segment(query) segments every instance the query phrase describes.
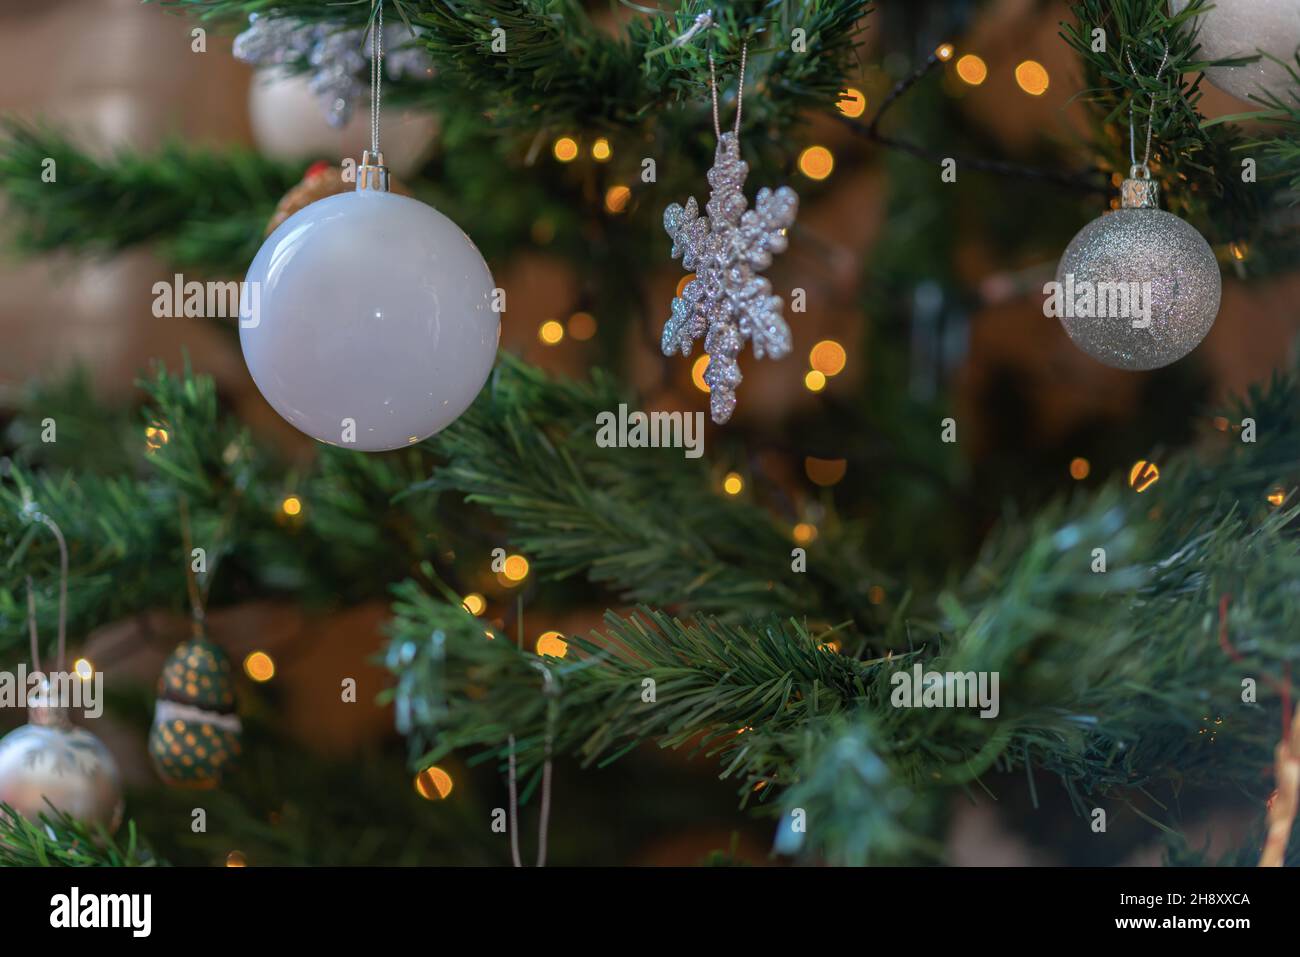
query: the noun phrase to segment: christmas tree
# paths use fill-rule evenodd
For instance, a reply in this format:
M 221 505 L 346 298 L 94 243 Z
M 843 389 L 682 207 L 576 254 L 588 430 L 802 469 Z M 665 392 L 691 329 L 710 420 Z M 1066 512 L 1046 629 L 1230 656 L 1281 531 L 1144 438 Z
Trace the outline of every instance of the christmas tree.
M 810 0 L 612 4 L 559 0 L 321 4 L 312 0 L 173 0 L 132 11 L 190 54 L 199 76 L 237 59 L 256 67 L 251 145 L 174 136 L 104 151 L 34 110 L 4 120 L 0 170 L 10 241 L 24 255 L 60 253 L 74 275 L 109 257 L 144 256 L 153 325 L 181 328 L 127 396 L 65 359 L 4 393 L 0 658 L 11 675 L 46 664 L 104 688 L 104 719 L 82 721 L 125 778 L 124 821 L 114 821 L 117 793 L 54 792 L 0 760 L 0 791 L 34 803 L 0 808 L 0 862 L 13 865 L 497 863 L 684 863 L 1203 863 L 1294 863 L 1297 762 L 1292 689 L 1300 564 L 1292 491 L 1300 474 L 1300 369 L 1293 360 L 1300 170 L 1300 24 L 1285 2 L 1251 5 L 1252 36 L 1228 35 L 1207 0 L 880 3 Z M 396 326 L 389 305 L 430 299 L 446 312 L 436 333 Z M 374 287 L 385 308 L 331 327 L 331 315 Z M 1122 316 L 1086 311 L 1123 292 Z M 63 747 L 63 725 L 25 748 Z

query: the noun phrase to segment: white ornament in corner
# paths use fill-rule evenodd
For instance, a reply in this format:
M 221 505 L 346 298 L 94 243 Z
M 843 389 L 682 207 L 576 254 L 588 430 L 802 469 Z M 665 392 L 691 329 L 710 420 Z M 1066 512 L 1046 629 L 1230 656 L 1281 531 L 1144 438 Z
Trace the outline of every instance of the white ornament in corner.
M 1300 0 L 1211 0 L 1211 8 L 1197 17 L 1197 40 L 1201 46 L 1200 58 L 1210 60 L 1270 54 L 1300 73 L 1296 58 L 1300 45 Z M 1205 74 L 1214 86 L 1243 100 L 1266 91 L 1287 100 L 1287 91 L 1296 87 L 1296 81 L 1285 65 L 1262 55 L 1256 62 L 1234 67 L 1210 67 Z M 1189 0 L 1171 0 L 1171 13 L 1181 13 L 1189 4 Z
M 249 93 L 249 113 L 255 143 L 261 153 L 279 160 L 302 161 L 325 158 L 336 164 L 343 157 L 355 157 L 370 141 L 369 119 L 362 111 L 353 111 L 342 127 L 332 125 L 321 111 L 307 75 L 287 73 L 281 68 L 260 69 L 254 76 Z M 439 125 L 437 118 L 425 112 L 399 109 L 385 111 L 384 154 L 391 171 L 400 179 L 409 179 L 428 157 L 436 141 Z
M 483 258 L 468 236 L 446 216 L 418 200 L 388 192 L 382 154 L 372 162 L 367 152 L 357 172 L 357 191 L 327 197 L 293 214 L 270 235 L 255 256 L 242 289 L 240 335 L 245 360 L 258 389 L 277 412 L 298 429 L 322 442 L 363 451 L 389 450 L 414 444 L 444 429 L 466 410 L 486 381 L 495 359 L 500 330 L 493 279 Z

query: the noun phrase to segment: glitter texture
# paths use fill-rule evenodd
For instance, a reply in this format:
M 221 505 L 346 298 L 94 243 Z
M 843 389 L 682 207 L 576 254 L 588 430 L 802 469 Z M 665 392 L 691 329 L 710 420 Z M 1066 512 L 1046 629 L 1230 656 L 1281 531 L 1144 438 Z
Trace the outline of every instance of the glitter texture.
M 689 356 L 694 340 L 705 335 L 704 347 L 710 358 L 703 377 L 710 389 L 711 418 L 718 424 L 726 423 L 736 407 L 736 389 L 742 379 L 737 359 L 746 339 L 751 341 L 756 358 L 782 358 L 792 349 L 791 333 L 782 315 L 782 298 L 772 295 L 770 282 L 757 274 L 771 264 L 773 255 L 786 249 L 785 230 L 796 220 L 798 196 L 790 187 L 760 190 L 750 211 L 742 189 L 749 167 L 741 160 L 737 135 L 729 131 L 719 137 L 714 164 L 706 175 L 712 191 L 703 218 L 693 196 L 684 207 L 673 203 L 664 212 L 664 226 L 673 243 L 671 255 L 696 275 L 673 301 L 661 342 L 663 354 Z
M 1278 58 L 1282 63 L 1263 57 L 1253 63 L 1232 67 L 1209 67 L 1205 74 L 1215 86 L 1243 100 L 1267 90 L 1286 99 L 1286 91 L 1295 85 L 1285 65 L 1295 66 L 1295 60 L 1300 41 L 1300 4 L 1293 0 L 1213 0 L 1213 6 L 1197 18 L 1197 40 L 1201 46 L 1198 59 L 1213 60 L 1256 55 L 1262 51 Z M 1173 0 L 1173 13 L 1179 13 L 1188 6 L 1188 0 Z
M 1132 316 L 1118 314 L 1060 319 L 1075 345 L 1105 364 L 1125 370 L 1147 370 L 1165 366 L 1185 356 L 1200 343 L 1212 327 L 1220 306 L 1221 280 L 1218 264 L 1208 244 L 1196 229 L 1175 215 L 1155 208 L 1125 208 L 1104 215 L 1085 226 L 1069 244 L 1058 267 L 1056 281 L 1064 287 L 1072 274 L 1070 285 L 1079 290 L 1086 283 L 1095 290 L 1099 284 L 1136 283 L 1149 292 L 1150 326 L 1134 329 Z
M 305 61 L 311 65 L 309 88 L 319 99 L 327 121 L 335 128 L 342 128 L 352 116 L 355 102 L 367 95 L 370 48 L 365 41 L 368 29 L 338 30 L 330 26 L 310 24 L 286 17 L 250 15 L 250 26 L 235 38 L 232 52 L 237 59 L 257 66 L 275 66 Z M 428 77 L 432 62 L 422 49 L 409 43 L 411 37 L 402 25 L 388 25 L 383 34 L 385 70 L 391 80 Z

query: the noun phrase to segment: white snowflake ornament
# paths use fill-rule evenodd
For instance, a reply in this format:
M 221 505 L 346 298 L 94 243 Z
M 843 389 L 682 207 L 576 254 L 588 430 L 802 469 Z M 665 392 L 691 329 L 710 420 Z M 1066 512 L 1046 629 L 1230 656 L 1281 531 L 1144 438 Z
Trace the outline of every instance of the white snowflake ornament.
M 672 241 L 672 258 L 681 258 L 684 267 L 696 275 L 673 301 L 661 342 L 663 354 L 689 356 L 694 340 L 704 335 L 704 348 L 710 358 L 703 378 L 710 388 L 711 418 L 720 425 L 729 420 L 736 406 L 736 389 L 742 379 L 737 359 L 746 339 L 752 343 L 756 358 L 787 356 L 792 346 L 790 330 L 782 315 L 782 298 L 772 294 L 770 282 L 759 274 L 787 244 L 785 232 L 795 221 L 799 197 L 790 187 L 760 189 L 751 210 L 742 191 L 749 166 L 741 159 L 737 132 L 720 134 L 713 166 L 707 176 L 712 192 L 703 218 L 693 196 L 684 207 L 673 203 L 664 212 L 664 226 Z

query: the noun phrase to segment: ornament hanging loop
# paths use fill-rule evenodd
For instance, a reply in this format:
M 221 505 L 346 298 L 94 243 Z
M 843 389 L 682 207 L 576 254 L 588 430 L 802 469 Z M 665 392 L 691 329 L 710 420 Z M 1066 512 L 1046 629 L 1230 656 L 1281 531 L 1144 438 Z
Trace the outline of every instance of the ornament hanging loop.
M 1148 118 L 1145 148 L 1142 160 L 1138 161 L 1136 153 L 1136 123 L 1134 106 L 1130 101 L 1130 172 L 1121 187 L 1121 197 L 1122 207 L 1128 209 L 1150 209 L 1159 207 L 1158 182 L 1152 178 L 1150 167 L 1154 121 L 1157 98 L 1153 92 Z M 1169 61 L 1169 48 L 1167 44 L 1155 76 L 1157 82 L 1162 76 Z M 1135 77 L 1139 76 L 1130 53 L 1126 51 L 1125 56 Z
M 733 132 L 738 140 L 743 110 L 743 96 L 747 58 L 747 40 L 742 44 L 742 50 L 737 91 L 737 106 Z M 709 55 L 710 77 L 710 85 L 712 100 L 715 134 L 720 140 L 721 136 L 718 97 L 718 89 L 715 64 L 712 51 Z
M 373 5 L 375 9 L 371 24 L 371 37 L 372 41 L 370 107 L 371 113 L 371 148 L 365 151 L 356 172 L 356 191 L 389 192 L 389 175 L 379 143 L 383 48 L 383 0 L 374 0 Z

